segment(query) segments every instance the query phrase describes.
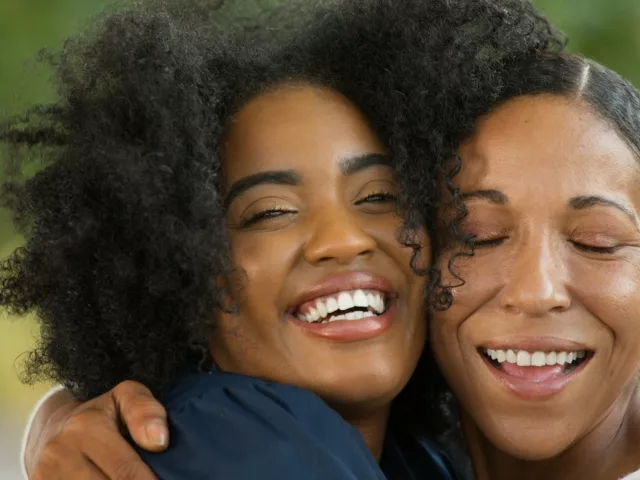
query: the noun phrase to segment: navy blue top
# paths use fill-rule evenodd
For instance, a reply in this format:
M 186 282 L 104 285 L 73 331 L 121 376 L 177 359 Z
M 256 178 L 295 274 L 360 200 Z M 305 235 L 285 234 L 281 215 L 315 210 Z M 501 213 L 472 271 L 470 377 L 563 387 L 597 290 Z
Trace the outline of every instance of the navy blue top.
M 445 455 L 433 445 L 413 439 L 388 436 L 380 466 L 376 462 L 358 431 L 347 423 L 332 409 L 313 393 L 294 387 L 268 382 L 251 377 L 225 373 L 197 373 L 183 376 L 161 400 L 168 411 L 170 427 L 170 447 L 163 453 L 152 453 L 137 449 L 142 458 L 161 480 L 277 480 L 287 479 L 322 480 L 388 479 L 399 480 L 454 480 Z

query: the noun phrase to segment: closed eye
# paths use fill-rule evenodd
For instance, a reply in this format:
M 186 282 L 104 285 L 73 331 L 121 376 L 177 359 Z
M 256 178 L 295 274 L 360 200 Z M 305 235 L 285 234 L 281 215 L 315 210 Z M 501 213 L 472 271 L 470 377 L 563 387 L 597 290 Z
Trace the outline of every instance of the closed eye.
M 257 213 L 242 221 L 239 228 L 246 228 L 256 224 L 262 221 L 278 218 L 283 216 L 297 213 L 297 211 L 292 209 L 276 208 L 270 208 Z
M 476 248 L 486 248 L 498 246 L 504 243 L 504 241 L 509 237 L 502 237 L 487 239 L 479 239 L 473 236 L 466 241 L 473 247 Z
M 589 245 L 577 242 L 571 242 L 576 249 L 586 252 L 606 255 L 609 254 L 613 254 L 617 252 L 623 246 L 603 247 Z
M 397 202 L 397 197 L 390 193 L 377 193 L 375 194 L 371 194 L 364 198 L 357 201 L 355 205 L 360 205 L 364 203 L 374 203 Z

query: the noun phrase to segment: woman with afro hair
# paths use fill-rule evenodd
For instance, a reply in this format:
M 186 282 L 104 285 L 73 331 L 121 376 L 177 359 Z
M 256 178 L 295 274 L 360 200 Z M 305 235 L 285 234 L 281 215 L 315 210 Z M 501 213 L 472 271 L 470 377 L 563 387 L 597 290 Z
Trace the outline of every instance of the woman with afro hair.
M 278 30 L 267 30 L 273 17 L 245 21 L 228 30 L 204 15 L 175 14 L 178 8 L 128 9 L 106 15 L 96 32 L 68 43 L 57 62 L 61 101 L 32 110 L 24 119 L 10 121 L 2 134 L 18 164 L 33 151 L 46 161 L 44 169 L 24 183 L 8 183 L 3 194 L 28 242 L 3 265 L 2 304 L 21 314 L 35 310 L 42 325 L 42 341 L 27 363 L 28 377 L 44 375 L 63 383 L 79 402 L 103 394 L 83 405 L 70 400 L 62 391 L 40 413 L 54 412 L 49 436 L 31 435 L 30 443 L 44 444 L 31 477 L 118 478 L 135 473 L 150 475 L 118 436 L 116 410 L 129 422 L 148 419 L 146 407 L 164 415 L 145 395 L 141 382 L 162 399 L 171 419 L 171 448 L 162 455 L 140 454 L 162 478 L 255 478 L 352 478 L 450 478 L 455 473 L 433 440 L 443 429 L 446 391 L 424 348 L 426 317 L 423 293 L 440 287 L 439 271 L 428 267 L 432 254 L 427 235 L 435 232 L 436 189 L 445 137 L 465 134 L 470 124 L 456 121 L 456 108 L 483 94 L 477 81 L 490 82 L 492 69 L 521 54 L 562 47 L 558 36 L 529 3 L 518 0 L 437 2 L 365 0 L 318 7 L 287 5 L 277 16 Z M 418 211 L 403 185 L 417 170 L 431 200 Z M 129 425 L 133 438 L 144 446 L 144 425 L 160 431 L 160 450 L 169 440 L 161 425 L 142 422 L 141 430 Z M 425 71 L 418 76 L 400 61 L 409 45 Z M 406 103 L 418 101 L 425 110 L 418 119 L 407 115 Z M 425 128 L 420 135 L 408 135 L 415 119 Z M 420 156 L 408 155 L 417 144 L 425 147 Z
M 443 283 L 454 300 L 450 308 L 433 312 L 430 331 L 432 351 L 458 402 L 460 422 L 477 479 L 576 479 L 611 480 L 640 478 L 640 297 L 640 92 L 616 73 L 586 58 L 564 53 L 546 52 L 528 55 L 505 64 L 495 101 L 475 116 L 475 129 L 459 143 L 450 166 L 456 170 L 443 202 L 442 219 L 454 219 L 457 234 L 441 249 L 437 264 L 448 267 Z M 416 185 L 405 185 L 421 201 L 431 201 L 418 193 Z M 445 221 L 444 233 L 452 231 Z

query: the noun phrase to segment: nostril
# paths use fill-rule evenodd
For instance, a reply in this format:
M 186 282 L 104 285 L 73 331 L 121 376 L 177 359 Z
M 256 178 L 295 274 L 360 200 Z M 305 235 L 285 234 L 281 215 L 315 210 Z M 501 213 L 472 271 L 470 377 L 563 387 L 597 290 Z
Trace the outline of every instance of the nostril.
M 326 231 L 320 233 L 314 236 L 305 246 L 304 255 L 307 262 L 312 264 L 333 261 L 343 264 L 349 263 L 358 258 L 371 255 L 376 249 L 376 240 L 364 232 L 359 232 L 359 235 L 350 235 L 348 231 L 341 232 L 333 230 L 332 234 Z

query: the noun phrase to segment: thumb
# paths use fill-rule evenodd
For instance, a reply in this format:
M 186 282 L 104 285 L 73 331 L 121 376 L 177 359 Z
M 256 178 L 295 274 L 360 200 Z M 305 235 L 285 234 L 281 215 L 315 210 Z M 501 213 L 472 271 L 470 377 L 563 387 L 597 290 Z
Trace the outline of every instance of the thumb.
M 117 414 L 126 427 L 134 442 L 140 447 L 148 451 L 157 452 L 165 450 L 169 444 L 169 433 L 166 410 L 154 397 L 150 390 L 140 383 L 126 380 L 110 391 Z

